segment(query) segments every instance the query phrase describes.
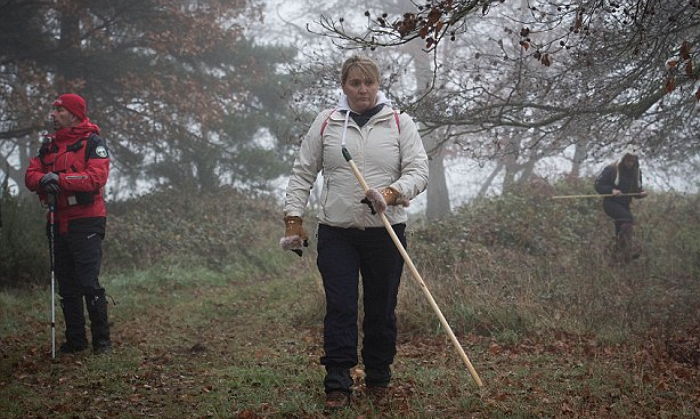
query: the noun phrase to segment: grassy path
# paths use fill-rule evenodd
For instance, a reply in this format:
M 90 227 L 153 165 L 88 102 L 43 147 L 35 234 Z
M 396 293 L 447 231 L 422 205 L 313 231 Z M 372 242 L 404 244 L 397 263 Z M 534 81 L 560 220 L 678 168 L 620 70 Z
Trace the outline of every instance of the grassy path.
M 45 290 L 0 293 L 0 417 L 78 416 L 83 417 L 322 417 L 322 369 L 318 363 L 321 352 L 322 297 L 314 278 L 237 272 L 214 273 L 206 270 L 174 268 L 106 278 L 106 287 L 118 304 L 110 307 L 115 351 L 111 356 L 94 356 L 88 352 L 51 361 L 46 352 L 51 348 L 46 323 L 48 299 Z M 358 386 L 352 407 L 336 417 L 445 417 L 568 416 L 610 417 L 633 416 L 700 416 L 700 372 L 697 365 L 675 361 L 656 343 L 605 346 L 590 336 L 537 336 L 507 345 L 485 337 L 459 336 L 486 386 L 479 391 L 441 332 L 419 335 L 401 335 L 391 395 L 385 403 L 376 407 L 363 394 L 361 371 L 356 372 Z

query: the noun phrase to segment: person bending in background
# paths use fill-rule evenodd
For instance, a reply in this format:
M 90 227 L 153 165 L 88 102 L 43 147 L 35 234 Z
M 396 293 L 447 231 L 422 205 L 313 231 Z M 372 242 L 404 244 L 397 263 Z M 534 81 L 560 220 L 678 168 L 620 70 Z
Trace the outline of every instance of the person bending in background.
M 378 215 L 374 214 L 367 202 L 386 215 L 401 242 L 406 245 L 405 233 L 407 214 L 404 206 L 426 188 L 428 180 L 428 159 L 416 126 L 411 117 L 393 110 L 385 95 L 379 91 L 380 78 L 377 64 L 369 58 L 354 55 L 343 63 L 340 81 L 343 93 L 336 108 L 319 113 L 301 144 L 286 191 L 284 211 L 285 234 L 280 243 L 283 248 L 300 252 L 308 237 L 302 225 L 302 217 L 310 191 L 320 170 L 323 174 L 324 184 L 320 200 L 317 265 L 322 277 L 326 300 L 326 313 L 324 321 L 324 354 L 320 360 L 326 370 L 324 382 L 327 409 L 341 408 L 350 405 L 352 379 L 349 370 L 358 363 L 357 345 L 358 277 L 362 277 L 364 314 L 363 327 L 364 336 L 361 353 L 366 373 L 367 394 L 378 397 L 385 395 L 391 376 L 391 365 L 395 357 L 397 336 L 395 310 L 403 261 Z M 341 153 L 341 146 L 347 147 L 371 189 L 366 195 Z
M 28 189 L 38 194 L 41 201 L 46 204 L 51 199 L 55 204 L 54 244 L 52 250 L 55 263 L 55 272 L 65 323 L 65 341 L 59 348 L 59 353 L 72 353 L 81 351 L 89 347 L 86 336 L 83 297 L 89 314 L 93 349 L 95 353 L 111 352 L 111 344 L 108 321 L 106 295 L 98 280 L 102 255 L 102 241 L 105 235 L 106 213 L 103 190 L 108 178 L 110 162 L 105 140 L 99 136 L 100 129 L 86 117 L 86 101 L 76 94 L 63 94 L 53 103 L 54 107 L 50 115 L 56 132 L 47 136 L 40 149 L 38 156 L 31 160 L 25 176 L 25 182 Z
M 595 189 L 599 194 L 612 195 L 603 199 L 603 208 L 606 214 L 614 220 L 616 242 L 615 255 L 621 262 L 628 262 L 632 259 L 639 257 L 639 248 L 634 243 L 634 236 L 633 232 L 634 218 L 630 209 L 632 198 L 643 198 L 647 196 L 647 192 L 643 190 L 641 173 L 638 156 L 635 150 L 631 149 L 625 152 L 619 161 L 604 168 L 602 172 L 595 181 Z

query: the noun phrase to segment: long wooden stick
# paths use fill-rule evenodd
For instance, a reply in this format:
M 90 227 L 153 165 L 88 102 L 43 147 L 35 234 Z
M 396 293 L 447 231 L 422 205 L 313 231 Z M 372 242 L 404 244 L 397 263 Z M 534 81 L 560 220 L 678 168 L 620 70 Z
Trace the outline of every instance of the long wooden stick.
M 380 212 L 379 215 L 386 229 L 407 265 L 413 276 L 423 292 L 453 344 L 455 348 L 468 370 L 474 380 L 479 387 L 484 386 L 479 376 L 445 318 L 407 252 L 397 236 L 385 214 Z M 351 155 L 344 146 L 342 150 L 344 157 L 349 164 L 355 176 L 365 192 L 370 189 L 359 170 L 353 161 Z
M 594 194 L 572 195 L 560 195 L 550 197 L 553 199 L 568 199 L 589 198 L 599 198 L 612 197 L 619 196 L 617 197 L 632 196 L 638 196 L 642 193 L 622 193 L 617 195 L 611 194 Z

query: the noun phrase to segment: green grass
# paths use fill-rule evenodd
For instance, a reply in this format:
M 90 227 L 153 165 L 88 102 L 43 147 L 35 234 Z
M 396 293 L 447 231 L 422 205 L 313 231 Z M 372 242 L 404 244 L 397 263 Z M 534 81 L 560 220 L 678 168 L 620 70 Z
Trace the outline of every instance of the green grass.
M 635 212 L 640 221 L 639 234 L 646 248 L 641 260 L 626 266 L 612 266 L 608 256 L 610 224 L 593 202 L 560 203 L 509 196 L 473 203 L 445 221 L 409 230 L 409 251 L 431 292 L 486 385 L 477 389 L 419 288 L 409 276 L 403 277 L 398 306 L 399 342 L 390 397 L 378 406 L 365 396 L 361 365 L 354 372 L 356 387 L 352 407 L 333 416 L 340 417 L 700 417 L 700 372 L 693 358 L 700 350 L 698 297 L 700 264 L 696 197 L 650 197 Z M 145 417 L 323 417 L 322 326 L 325 302 L 311 246 L 302 259 L 275 246 L 281 228 L 276 209 L 232 199 L 214 215 L 201 199 L 188 202 L 181 217 L 194 239 L 180 241 L 181 230 L 160 230 L 160 201 L 156 195 L 149 210 L 139 214 L 137 201 L 130 210 L 115 211 L 114 234 L 108 237 L 106 272 L 102 281 L 115 304 L 109 306 L 115 350 L 111 356 L 94 356 L 88 352 L 50 360 L 49 300 L 47 282 L 23 289 L 0 289 L 0 417 Z M 57 327 L 60 343 L 63 325 L 60 313 Z
M 118 304 L 110 307 L 115 351 L 110 356 L 95 356 L 87 352 L 53 361 L 49 358 L 49 331 L 45 320 L 46 290 L 0 292 L 3 309 L 0 385 L 1 417 L 62 416 L 253 417 L 323 417 L 323 370 L 318 361 L 321 354 L 322 297 L 312 259 L 283 255 L 277 272 L 248 270 L 243 276 L 237 268 L 216 270 L 173 266 L 105 277 L 102 282 Z M 696 391 L 700 382 L 698 369 L 674 362 L 650 345 L 604 343 L 592 336 L 546 334 L 526 337 L 504 329 L 489 337 L 459 333 L 461 341 L 486 387 L 478 390 L 443 333 L 435 327 L 432 313 L 426 312 L 423 322 L 434 326 L 423 330 L 417 325 L 401 332 L 390 398 L 379 406 L 364 397 L 360 373 L 352 407 L 335 415 L 339 417 L 519 417 L 548 416 L 696 416 L 700 411 Z M 465 306 L 451 313 L 474 316 Z M 403 293 L 415 286 L 405 279 Z M 502 322 L 516 321 L 504 316 Z

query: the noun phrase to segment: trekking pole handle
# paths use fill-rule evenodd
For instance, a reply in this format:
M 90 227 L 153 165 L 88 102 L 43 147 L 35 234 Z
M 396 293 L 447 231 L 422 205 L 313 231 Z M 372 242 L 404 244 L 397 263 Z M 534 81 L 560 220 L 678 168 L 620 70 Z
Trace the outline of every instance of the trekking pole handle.
M 378 213 L 381 219 L 392 240 L 412 273 L 413 277 L 420 287 L 439 320 L 449 337 L 458 354 L 466 366 L 470 374 L 478 386 L 482 387 L 483 383 L 479 376 L 441 311 L 425 283 L 393 229 L 389 221 L 384 213 Z M 342 147 L 342 153 L 344 157 L 349 164 L 355 176 L 365 192 L 370 189 L 359 170 L 353 161 L 349 152 L 345 147 Z

